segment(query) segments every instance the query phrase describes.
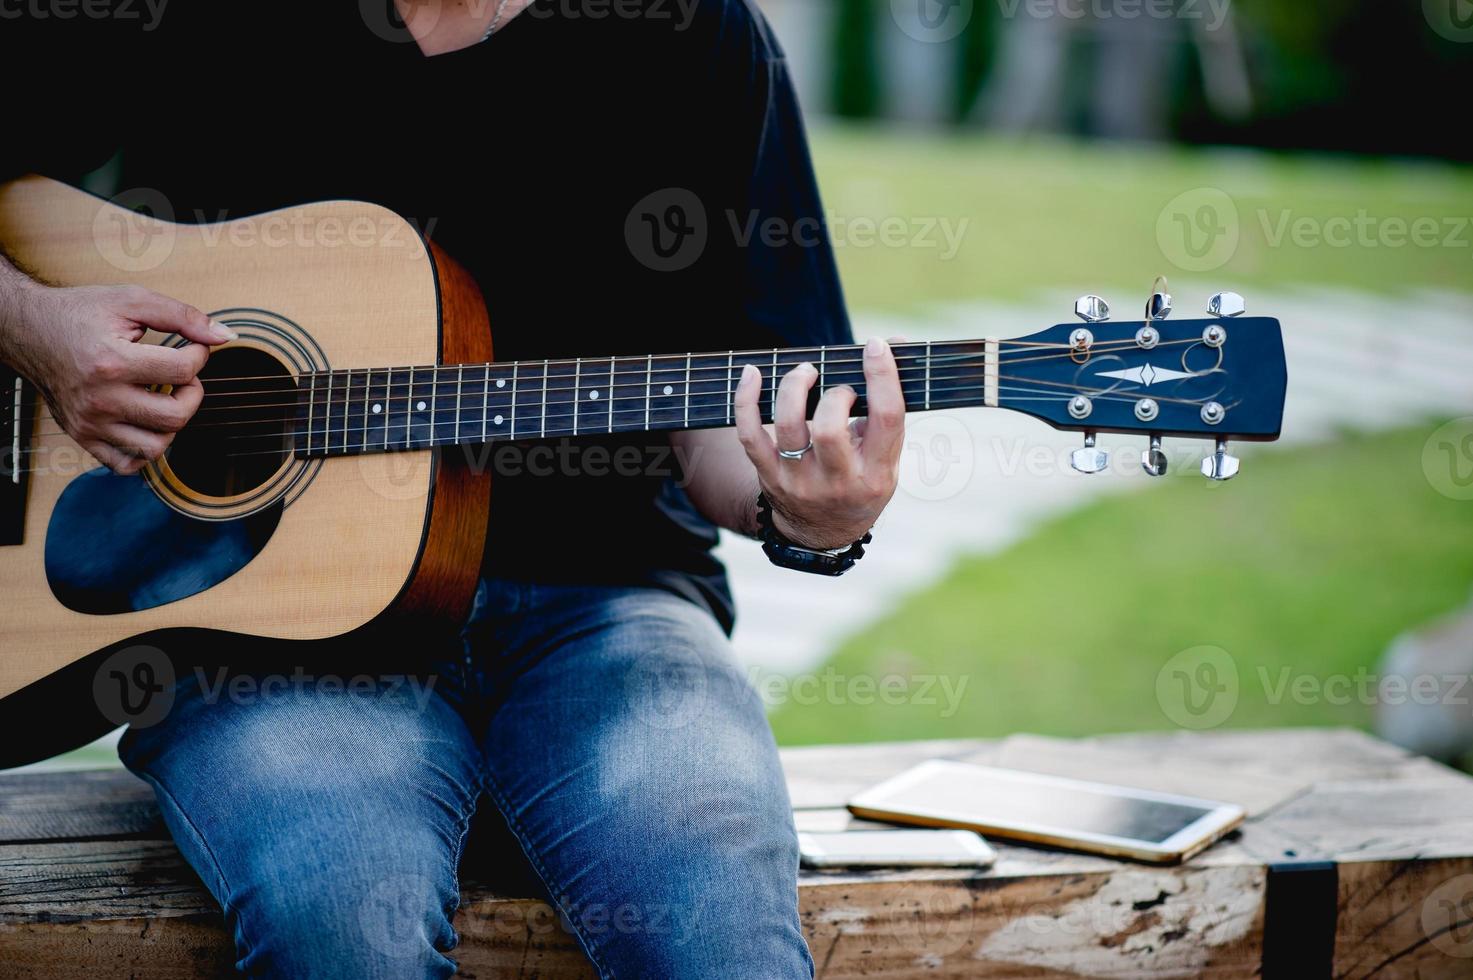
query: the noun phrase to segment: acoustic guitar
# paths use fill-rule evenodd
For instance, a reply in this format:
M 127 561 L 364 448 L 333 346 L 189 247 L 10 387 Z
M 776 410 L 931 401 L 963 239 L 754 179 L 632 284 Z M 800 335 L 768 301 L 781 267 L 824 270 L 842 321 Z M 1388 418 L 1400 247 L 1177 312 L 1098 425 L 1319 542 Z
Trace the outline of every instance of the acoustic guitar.
M 328 201 L 212 224 L 179 224 L 124 208 L 53 180 L 30 176 L 0 186 L 0 242 L 22 269 L 53 285 L 136 283 L 194 305 L 236 330 L 239 339 L 214 350 L 202 375 L 205 401 L 164 457 L 126 478 L 101 467 L 61 430 L 31 383 L 10 371 L 0 375 L 0 767 L 42 758 L 101 734 L 117 722 L 93 705 L 99 667 L 128 644 L 206 641 L 219 632 L 279 641 L 313 641 L 463 619 L 473 593 L 487 526 L 491 475 L 466 448 L 503 441 L 730 426 L 733 390 L 746 363 L 762 370 L 767 421 L 779 377 L 803 360 L 818 366 L 820 390 L 847 383 L 860 393 L 854 414 L 866 412 L 859 346 L 494 361 L 486 307 L 474 279 L 402 217 L 368 202 Z M 1158 292 L 1143 319 L 1113 323 L 1098 296 L 1079 300 L 1080 318 L 1021 338 L 895 344 L 908 411 L 1003 407 L 1085 435 L 1073 465 L 1089 473 L 1108 465 L 1094 435 L 1104 431 L 1147 435 L 1146 469 L 1164 472 L 1161 436 L 1215 439 L 1203 472 L 1220 480 L 1237 472 L 1227 439 L 1273 440 L 1280 430 L 1287 375 L 1279 324 L 1272 318 L 1242 316 L 1242 301 L 1230 292 L 1215 297 L 1209 319 L 1168 320 L 1169 298 Z M 143 342 L 180 346 L 180 337 L 149 334 Z

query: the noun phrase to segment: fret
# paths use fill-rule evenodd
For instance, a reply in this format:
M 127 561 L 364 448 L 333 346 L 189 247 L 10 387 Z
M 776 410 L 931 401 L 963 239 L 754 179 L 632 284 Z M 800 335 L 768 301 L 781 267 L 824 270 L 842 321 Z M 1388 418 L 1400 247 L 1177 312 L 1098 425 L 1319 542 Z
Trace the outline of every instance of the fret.
M 685 423 L 688 411 L 687 392 L 688 368 L 677 359 L 666 358 L 662 359 L 651 358 L 649 365 L 649 382 L 645 388 L 648 406 L 648 420 L 647 427 L 657 429 L 677 428 Z
M 653 358 L 647 356 L 610 358 L 613 368 L 609 409 L 609 432 L 635 432 L 647 429 L 650 409 L 650 367 Z
M 547 402 L 547 391 L 549 380 L 549 361 L 544 358 L 543 363 L 542 387 L 541 398 L 539 432 L 539 437 L 545 437 L 546 432 L 547 412 L 546 414 Z
M 488 363 L 483 370 L 482 398 L 480 415 L 481 421 L 481 436 L 480 441 L 484 443 L 487 438 L 487 427 L 490 414 L 490 389 L 491 367 Z
M 774 368 L 776 372 L 776 379 L 774 385 L 774 408 L 766 417 L 766 422 L 774 419 L 776 393 L 783 377 L 799 365 L 813 360 L 814 348 L 783 348 L 774 351 Z M 807 417 L 811 417 L 821 393 L 816 387 L 809 392 L 806 410 Z
M 772 349 L 771 354 L 770 387 L 769 411 L 762 416 L 766 420 L 773 420 L 776 415 L 776 400 L 779 381 L 778 364 L 778 349 Z M 761 399 L 759 393 L 758 405 L 760 414 L 761 408 Z
M 493 364 L 487 367 L 484 387 L 486 392 L 482 409 L 482 441 L 507 435 L 513 431 L 515 414 L 515 378 L 517 366 L 514 362 L 511 366 L 511 378 L 509 382 L 505 366 Z
M 461 441 L 461 434 L 464 376 L 464 365 L 457 365 L 455 392 L 454 421 L 453 432 L 454 432 L 453 441 L 457 443 Z
M 323 438 L 322 442 L 324 454 L 330 454 L 330 446 L 331 432 L 330 428 L 332 408 L 333 374 L 330 370 L 327 374 L 326 402 L 324 410 Z
M 759 352 L 734 352 L 728 356 L 729 370 L 733 376 L 732 385 L 733 395 L 735 384 L 739 382 L 744 366 L 749 364 L 758 369 L 759 373 L 758 396 L 758 405 L 759 415 L 762 415 L 762 389 L 765 382 L 766 372 L 775 356 L 775 352 L 769 351 Z
M 651 393 L 653 389 L 653 355 L 648 355 L 646 361 L 645 400 L 645 415 L 644 424 L 646 429 L 649 429 L 651 425 Z
M 923 405 L 924 409 L 929 410 L 931 406 L 931 366 L 932 358 L 931 341 L 927 340 L 925 344 L 924 381 L 924 400 Z
M 389 448 L 389 401 L 392 391 L 390 386 L 392 382 L 392 369 L 385 371 L 383 399 L 373 403 L 371 411 L 375 418 L 379 420 L 382 430 L 382 447 L 386 452 Z
M 551 437 L 576 435 L 578 406 L 578 382 L 581 373 L 578 361 L 561 360 L 547 364 L 544 385 L 542 435 Z
M 414 370 L 412 366 L 408 372 L 408 379 L 404 388 L 405 448 L 410 448 L 412 444 L 412 427 L 414 392 Z
M 688 384 L 688 408 L 684 423 L 687 428 L 722 425 L 730 414 L 729 384 L 722 372 L 729 372 L 730 355 L 709 354 L 688 356 L 691 379 Z
M 456 443 L 459 438 L 459 407 L 461 400 L 461 369 L 459 365 L 434 368 L 431 373 L 429 408 L 430 416 L 429 435 L 430 445 L 443 445 Z
M 541 433 L 543 425 L 542 418 L 546 369 L 547 361 L 537 362 L 525 362 L 520 364 L 512 411 L 517 435 L 526 439 Z M 537 374 L 539 367 L 543 373 L 540 379 Z
M 516 409 L 517 383 L 518 375 L 518 365 L 514 362 L 513 366 L 512 387 L 512 408 L 509 414 L 511 419 L 511 437 L 515 439 Z
M 575 437 L 578 433 L 578 414 L 581 404 L 581 394 L 579 388 L 581 377 L 581 369 L 582 363 L 581 359 L 575 359 L 573 394 L 572 433 Z
M 306 431 L 306 446 L 305 453 L 310 456 L 312 452 L 312 431 L 314 422 L 316 390 L 316 373 L 309 374 L 309 385 L 307 402 L 308 408 Z
M 932 342 L 921 344 L 896 345 L 893 349 L 897 362 L 902 391 L 908 411 L 929 409 L 933 389 Z
M 727 426 L 734 425 L 734 390 L 735 380 L 733 376 L 733 362 L 734 352 L 729 351 L 727 356 L 726 379 Z
M 362 420 L 360 436 L 360 452 L 367 451 L 370 416 L 370 408 L 372 381 L 372 368 L 365 370 Z
M 688 428 L 689 426 L 689 411 L 690 407 L 692 355 L 688 352 L 686 356 L 685 373 L 685 388 L 686 396 L 684 400 L 684 414 L 683 425 Z
M 350 369 L 346 375 L 344 383 L 344 401 L 342 417 L 343 418 L 342 451 L 346 455 L 348 448 L 348 441 L 349 422 L 351 414 L 352 370 Z

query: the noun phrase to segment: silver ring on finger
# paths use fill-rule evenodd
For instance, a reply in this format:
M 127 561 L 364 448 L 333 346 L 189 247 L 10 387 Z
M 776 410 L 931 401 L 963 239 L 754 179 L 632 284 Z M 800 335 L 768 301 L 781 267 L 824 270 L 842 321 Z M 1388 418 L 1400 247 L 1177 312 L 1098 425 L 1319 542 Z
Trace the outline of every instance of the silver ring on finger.
M 781 457 L 791 460 L 800 460 L 808 452 L 813 449 L 813 440 L 810 438 L 806 445 L 800 449 L 794 450 L 788 450 L 779 448 L 778 452 Z

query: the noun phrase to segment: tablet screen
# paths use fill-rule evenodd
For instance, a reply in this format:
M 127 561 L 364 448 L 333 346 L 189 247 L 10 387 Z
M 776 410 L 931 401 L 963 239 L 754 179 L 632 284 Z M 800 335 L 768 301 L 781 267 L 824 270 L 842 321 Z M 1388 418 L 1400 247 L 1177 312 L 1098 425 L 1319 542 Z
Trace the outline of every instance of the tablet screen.
M 869 807 L 922 815 L 944 816 L 982 825 L 1026 828 L 1051 828 L 1160 844 L 1212 811 L 1208 808 L 1107 792 L 1068 781 L 1039 781 L 981 767 L 955 764 L 936 768 L 922 778 L 887 793 L 866 793 L 854 802 Z

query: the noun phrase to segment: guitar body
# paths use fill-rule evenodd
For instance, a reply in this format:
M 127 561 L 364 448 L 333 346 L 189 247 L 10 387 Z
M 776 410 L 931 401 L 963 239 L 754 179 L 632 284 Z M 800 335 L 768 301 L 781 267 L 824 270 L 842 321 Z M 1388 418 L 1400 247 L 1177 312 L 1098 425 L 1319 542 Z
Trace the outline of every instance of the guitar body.
M 0 767 L 40 758 L 95 737 L 112 726 L 104 719 L 79 724 L 76 708 L 90 705 L 95 669 L 109 653 L 137 640 L 168 648 L 175 631 L 210 630 L 273 640 L 314 641 L 353 634 L 368 627 L 455 622 L 468 610 L 482 553 L 489 502 L 489 473 L 472 474 L 459 451 L 432 450 L 309 459 L 262 452 L 249 473 L 225 472 L 216 460 L 191 467 L 163 462 L 132 478 L 112 475 L 63 434 L 32 385 L 21 389 L 24 482 L 0 493 L 0 526 L 10 526 L 0 551 Z M 215 349 L 205 373 L 206 392 L 228 389 L 234 378 L 279 375 L 285 388 L 302 372 L 491 360 L 491 340 L 483 300 L 472 278 L 393 211 L 350 200 L 317 203 L 211 225 L 178 224 L 130 211 L 55 181 L 29 176 L 0 187 L 0 242 L 22 269 L 54 285 L 134 283 L 194 305 L 235 328 L 241 339 Z M 64 728 L 47 724 L 62 697 L 68 698 Z M 143 342 L 179 344 L 179 339 L 150 333 Z M 192 632 L 176 634 L 194 644 L 210 637 Z

